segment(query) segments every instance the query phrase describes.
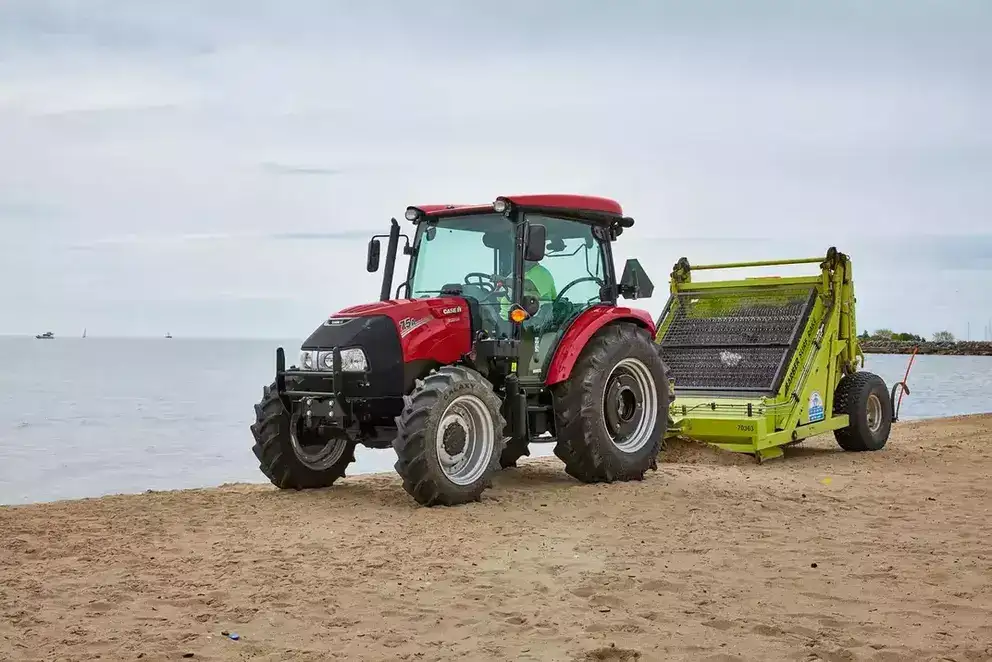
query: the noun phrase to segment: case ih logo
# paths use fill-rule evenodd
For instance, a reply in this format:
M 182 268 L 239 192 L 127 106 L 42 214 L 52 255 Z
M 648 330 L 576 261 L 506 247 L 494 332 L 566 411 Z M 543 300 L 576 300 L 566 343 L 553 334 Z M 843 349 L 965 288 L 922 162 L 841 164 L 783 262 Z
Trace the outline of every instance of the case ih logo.
M 431 316 L 418 319 L 410 318 L 405 318 L 399 322 L 400 336 L 404 337 L 420 326 L 432 320 Z
M 446 308 L 442 310 L 442 314 L 447 315 L 452 315 L 457 314 L 462 312 L 462 306 L 455 306 L 457 307 Z

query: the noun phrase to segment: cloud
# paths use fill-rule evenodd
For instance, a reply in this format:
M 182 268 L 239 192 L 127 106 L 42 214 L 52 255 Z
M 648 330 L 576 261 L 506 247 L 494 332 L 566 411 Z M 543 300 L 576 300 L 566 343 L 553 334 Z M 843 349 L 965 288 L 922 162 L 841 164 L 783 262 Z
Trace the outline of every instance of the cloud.
M 250 237 L 251 235 L 238 236 L 225 233 L 203 233 L 199 234 L 167 235 L 126 235 L 102 237 L 70 245 L 69 249 L 81 250 L 96 249 L 104 247 L 126 246 L 130 247 L 144 245 L 155 246 L 179 245 L 194 242 L 225 242 Z
M 281 175 L 316 175 L 320 176 L 337 175 L 342 174 L 345 170 L 332 168 L 313 166 L 305 166 L 291 165 L 276 163 L 262 163 L 262 169 L 270 174 Z
M 217 0 L 213 2 L 129 0 L 64 1 L 10 0 L 0 4 L 0 278 L 22 284 L 6 297 L 0 332 L 77 325 L 80 318 L 124 333 L 161 332 L 145 321 L 159 298 L 175 302 L 168 326 L 225 334 L 293 335 L 301 320 L 377 295 L 377 276 L 367 274 L 357 242 L 381 231 L 410 204 L 491 200 L 498 194 L 547 191 L 584 192 L 615 197 L 638 222 L 616 247 L 617 254 L 638 253 L 657 283 L 679 256 L 708 261 L 822 253 L 831 244 L 856 255 L 862 319 L 908 328 L 927 322 L 929 306 L 946 305 L 963 333 L 968 316 L 992 307 L 987 295 L 958 280 L 960 268 L 986 269 L 984 252 L 992 213 L 992 89 L 984 63 L 992 61 L 992 6 L 982 2 L 837 2 L 789 6 L 758 0 L 744 8 L 716 0 L 598 3 L 591 0 L 401 2 Z M 232 302 L 214 315 L 208 301 L 233 294 L 283 300 L 279 315 L 258 316 Z M 889 308 L 893 282 L 912 283 L 934 301 Z M 344 273 L 349 289 L 327 286 Z M 940 293 L 920 280 L 945 283 Z
M 369 233 L 360 231 L 341 231 L 339 232 L 300 232 L 278 233 L 271 235 L 272 239 L 280 241 L 335 241 L 359 239 L 369 239 Z
M 56 216 L 59 210 L 53 205 L 42 202 L 18 200 L 17 195 L 11 195 L 7 200 L 1 191 L 0 194 L 0 221 L 9 218 L 11 222 L 18 221 L 28 221 L 35 222 Z

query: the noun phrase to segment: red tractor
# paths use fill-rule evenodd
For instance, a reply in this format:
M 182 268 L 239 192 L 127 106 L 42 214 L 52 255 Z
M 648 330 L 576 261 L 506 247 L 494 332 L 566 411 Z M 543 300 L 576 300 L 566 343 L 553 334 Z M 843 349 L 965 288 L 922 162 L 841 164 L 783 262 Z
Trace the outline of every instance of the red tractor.
M 552 443 L 568 474 L 583 482 L 639 481 L 656 463 L 672 396 L 667 369 L 653 341 L 655 326 L 649 312 L 618 305 L 617 300 L 650 297 L 654 287 L 637 260 L 628 260 L 618 283 L 610 246 L 633 222 L 612 199 L 576 195 L 502 196 L 490 204 L 409 207 L 404 216 L 416 226 L 413 242 L 392 219 L 379 302 L 350 307 L 330 316 L 303 343 L 298 365 L 287 369 L 283 348 L 277 349 L 275 383 L 265 388 L 251 428 L 262 472 L 279 488 L 324 488 L 343 476 L 359 443 L 371 448 L 393 448 L 397 455 L 395 467 L 407 492 L 422 506 L 459 504 L 479 500 L 497 470 L 514 466 L 532 443 Z M 401 237 L 409 263 L 406 277 L 391 297 L 394 267 Z M 367 269 L 374 273 L 380 266 L 380 234 L 369 241 Z

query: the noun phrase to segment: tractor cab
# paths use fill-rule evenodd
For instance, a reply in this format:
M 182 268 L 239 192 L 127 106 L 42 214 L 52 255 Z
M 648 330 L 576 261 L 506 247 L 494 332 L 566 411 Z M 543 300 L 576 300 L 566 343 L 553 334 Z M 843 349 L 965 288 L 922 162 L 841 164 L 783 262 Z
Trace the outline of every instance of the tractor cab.
M 408 207 L 405 216 L 416 228 L 412 244 L 408 240 L 403 252 L 410 256 L 406 279 L 397 287 L 393 298 L 422 299 L 457 297 L 465 300 L 471 312 L 473 339 L 483 357 L 512 359 L 505 362 L 505 371 L 515 373 L 524 382 L 544 380 L 557 345 L 566 329 L 585 311 L 594 306 L 615 306 L 618 295 L 630 298 L 651 297 L 653 286 L 635 259 L 628 262 L 621 284 L 617 284 L 610 243 L 633 224 L 613 201 L 579 196 L 521 196 L 497 199 L 492 205 Z M 370 241 L 368 259 L 369 272 L 379 269 L 379 236 Z M 393 258 L 388 257 L 381 295 L 385 301 L 390 297 Z M 395 256 L 392 232 L 389 255 Z

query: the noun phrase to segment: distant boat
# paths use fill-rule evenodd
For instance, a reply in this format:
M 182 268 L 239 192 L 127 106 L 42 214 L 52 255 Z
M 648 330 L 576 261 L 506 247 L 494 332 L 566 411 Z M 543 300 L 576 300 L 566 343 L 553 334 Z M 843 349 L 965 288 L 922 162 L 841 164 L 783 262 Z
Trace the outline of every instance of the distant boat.
M 82 336 L 82 338 L 86 339 L 86 329 L 85 327 Z
M 35 338 L 38 339 L 54 339 L 54 336 L 53 332 L 49 331 L 42 334 L 36 335 Z
M 167 334 L 165 336 L 166 339 L 171 339 L 173 337 L 170 332 L 169 334 L 167 331 Z

